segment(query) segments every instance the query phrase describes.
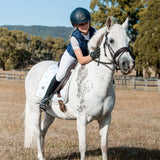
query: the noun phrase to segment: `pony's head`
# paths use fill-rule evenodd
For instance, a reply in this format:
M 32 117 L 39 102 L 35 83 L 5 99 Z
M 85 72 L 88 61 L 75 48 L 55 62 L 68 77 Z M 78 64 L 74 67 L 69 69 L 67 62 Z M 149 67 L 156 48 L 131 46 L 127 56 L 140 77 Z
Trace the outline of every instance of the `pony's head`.
M 101 49 L 100 64 L 103 60 L 103 64 L 105 63 L 106 65 L 111 63 L 115 64 L 116 68 L 122 70 L 120 71 L 124 74 L 130 74 L 134 67 L 134 61 L 131 56 L 131 52 L 129 48 L 128 49 L 130 39 L 127 35 L 126 31 L 128 26 L 128 17 L 126 20 L 122 25 L 118 24 L 116 24 L 112 25 L 112 21 L 111 17 L 108 17 L 106 22 L 106 26 L 97 31 L 91 40 L 89 41 L 88 46 L 90 52 L 91 52 L 96 49 L 94 48 L 100 47 Z

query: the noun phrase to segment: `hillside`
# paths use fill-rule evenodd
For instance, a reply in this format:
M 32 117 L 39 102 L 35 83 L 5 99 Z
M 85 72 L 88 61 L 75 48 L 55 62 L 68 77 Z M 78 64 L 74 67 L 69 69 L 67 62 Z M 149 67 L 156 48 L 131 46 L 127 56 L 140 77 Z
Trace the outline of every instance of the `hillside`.
M 55 38 L 60 37 L 64 39 L 66 42 L 69 38 L 69 36 L 73 30 L 73 28 L 71 27 L 63 27 L 59 26 L 55 27 L 44 26 L 36 25 L 31 26 L 15 25 L 3 25 L 1 26 L 0 27 L 8 28 L 6 29 L 11 30 L 20 30 L 29 34 L 30 35 L 40 36 L 44 38 L 44 39 L 48 36 L 54 37 Z

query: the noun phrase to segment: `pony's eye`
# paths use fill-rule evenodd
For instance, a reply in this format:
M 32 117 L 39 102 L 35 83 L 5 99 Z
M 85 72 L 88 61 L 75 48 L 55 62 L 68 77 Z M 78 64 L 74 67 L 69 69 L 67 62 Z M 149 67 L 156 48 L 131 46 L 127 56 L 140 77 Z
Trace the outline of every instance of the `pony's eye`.
M 112 44 L 114 43 L 114 40 L 112 38 L 108 41 Z

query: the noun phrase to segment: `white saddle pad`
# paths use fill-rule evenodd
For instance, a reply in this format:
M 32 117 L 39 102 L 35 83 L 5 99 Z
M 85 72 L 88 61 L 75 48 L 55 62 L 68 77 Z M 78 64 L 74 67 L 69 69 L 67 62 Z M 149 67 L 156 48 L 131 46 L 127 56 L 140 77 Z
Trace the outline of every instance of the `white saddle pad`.
M 54 76 L 57 72 L 58 68 L 58 62 L 55 62 L 55 63 L 48 66 L 42 75 L 40 80 L 37 86 L 37 87 L 36 91 L 35 96 L 41 99 L 43 98 L 51 81 Z M 67 101 L 67 95 L 70 82 L 69 84 L 70 79 L 66 84 L 64 88 L 60 91 L 61 97 L 62 98 L 57 97 L 57 94 L 53 94 L 55 95 L 51 98 L 51 101 L 57 103 L 58 105 L 58 100 L 60 100 L 60 99 L 64 101 L 65 104 Z

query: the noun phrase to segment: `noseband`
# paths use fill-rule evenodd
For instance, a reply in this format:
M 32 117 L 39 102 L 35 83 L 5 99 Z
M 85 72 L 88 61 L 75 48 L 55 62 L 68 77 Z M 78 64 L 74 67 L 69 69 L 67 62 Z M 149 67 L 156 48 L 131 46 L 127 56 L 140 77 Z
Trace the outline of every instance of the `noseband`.
M 106 47 L 107 45 L 110 54 L 112 58 L 113 59 L 109 62 L 103 62 L 99 60 L 94 60 L 94 61 L 104 65 L 108 67 L 108 64 L 114 64 L 116 66 L 116 70 L 120 70 L 119 61 L 120 57 L 126 52 L 129 52 L 131 55 L 131 52 L 129 48 L 127 47 L 123 47 L 119 49 L 115 52 L 114 52 L 112 48 L 108 42 L 108 36 L 109 32 L 107 32 L 105 36 L 106 38 L 105 42 L 103 46 L 105 55 L 107 57 L 106 51 Z M 116 58 L 118 57 L 118 59 L 116 62 Z

